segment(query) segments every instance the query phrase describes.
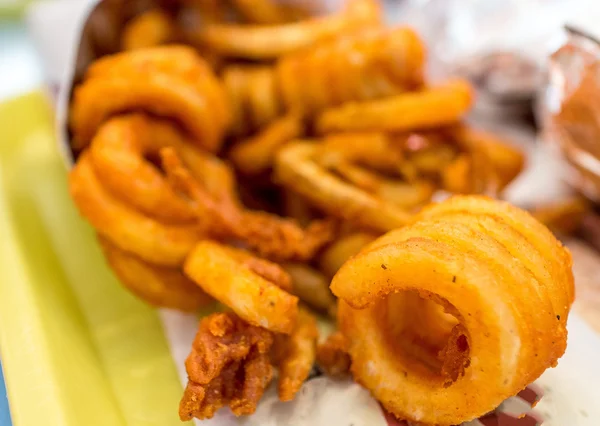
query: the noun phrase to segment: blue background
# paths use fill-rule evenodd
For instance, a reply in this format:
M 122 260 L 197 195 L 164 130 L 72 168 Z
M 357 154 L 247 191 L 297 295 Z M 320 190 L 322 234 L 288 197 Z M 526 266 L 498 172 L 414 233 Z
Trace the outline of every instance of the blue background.
M 10 426 L 11 424 L 9 411 L 8 406 L 8 402 L 4 385 L 4 380 L 1 365 L 0 363 L 0 426 Z

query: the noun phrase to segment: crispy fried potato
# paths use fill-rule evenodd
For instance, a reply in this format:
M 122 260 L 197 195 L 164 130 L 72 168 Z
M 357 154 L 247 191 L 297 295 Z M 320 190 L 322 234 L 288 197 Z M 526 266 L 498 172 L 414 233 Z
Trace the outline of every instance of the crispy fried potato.
M 311 307 L 322 312 L 329 312 L 335 304 L 336 300 L 329 288 L 329 280 L 321 273 L 308 265 L 300 263 L 287 263 L 282 265 L 283 269 L 290 275 L 293 286 L 292 293 L 299 297 L 299 299 Z
M 278 393 L 280 401 L 288 401 L 292 400 L 308 377 L 315 361 L 316 355 L 316 347 L 318 336 L 318 332 L 316 320 L 307 310 L 300 309 L 298 313 L 298 319 L 295 328 L 289 336 L 276 336 L 275 345 L 278 346 L 275 350 L 279 354 L 277 362 L 279 369 Z
M 284 144 L 302 136 L 304 131 L 300 116 L 294 113 L 290 113 L 275 121 L 256 135 L 248 139 L 236 143 L 231 152 L 230 157 L 234 165 L 243 173 L 249 175 L 253 175 L 261 173 L 268 170 L 272 167 L 276 153 Z
M 140 213 L 109 194 L 96 175 L 89 152 L 84 152 L 79 158 L 69 177 L 70 194 L 80 212 L 94 227 L 100 234 L 122 250 L 135 254 L 145 261 L 159 265 L 175 267 L 180 266 L 189 252 L 205 232 L 202 227 L 194 223 L 186 225 L 175 225 L 163 224 Z
M 75 89 L 71 106 L 70 123 L 73 134 L 72 148 L 78 152 L 87 146 L 104 121 L 113 115 L 133 110 L 140 110 L 156 116 L 172 119 L 179 123 L 201 147 L 214 152 L 220 148 L 223 134 L 230 120 L 224 91 L 208 65 L 193 49 L 183 46 L 168 46 L 129 51 L 105 57 L 93 63 L 88 70 L 83 83 Z
M 442 85 L 417 92 L 406 93 L 383 99 L 363 102 L 349 103 L 340 107 L 327 109 L 317 118 L 317 131 L 323 134 L 338 131 L 392 131 L 401 132 L 430 129 L 453 124 L 459 121 L 469 110 L 473 102 L 473 95 L 471 86 L 464 80 L 451 80 Z
M 329 16 L 315 18 L 299 22 L 268 26 L 254 25 L 220 24 L 207 25 L 196 34 L 196 42 L 209 48 L 225 56 L 252 59 L 273 59 L 311 45 L 318 41 L 354 30 L 378 24 L 380 20 L 380 11 L 377 2 L 370 0 L 348 0 L 346 10 Z
M 378 198 L 345 182 L 328 172 L 314 160 L 319 149 L 315 144 L 303 142 L 296 142 L 286 146 L 278 153 L 275 168 L 277 179 L 286 186 L 305 197 L 318 207 L 330 214 L 371 229 L 385 231 L 402 226 L 408 222 L 411 216 L 408 212 L 399 207 Z
M 193 312 L 215 301 L 204 292 L 178 269 L 149 264 L 120 249 L 105 238 L 99 236 L 98 239 L 107 262 L 118 278 L 125 287 L 141 299 L 150 304 L 157 307 L 168 308 L 189 312 Z
M 377 235 L 359 232 L 360 233 L 354 233 L 341 237 L 324 250 L 318 261 L 320 270 L 329 278 L 332 278 L 346 261 L 359 252 L 367 245 L 377 238 Z
M 196 245 L 184 263 L 184 273 L 195 282 L 206 292 L 217 300 L 230 308 L 242 319 L 253 325 L 259 326 L 271 331 L 288 334 L 292 332 L 296 322 L 298 307 L 298 298 L 289 294 L 253 271 L 243 262 L 231 255 L 228 249 L 217 243 L 209 241 L 202 241 Z
M 335 377 L 345 377 L 350 373 L 351 361 L 349 353 L 349 341 L 341 332 L 337 331 L 327 337 L 325 341 L 317 346 L 317 351 L 316 360 L 318 365 L 328 376 Z
M 409 226 L 390 232 L 374 242 L 342 266 L 332 281 L 331 290 L 339 297 L 338 318 L 340 330 L 348 340 L 352 375 L 379 400 L 388 411 L 401 418 L 432 424 L 451 425 L 469 421 L 492 410 L 506 398 L 515 394 L 557 362 L 566 347 L 566 318 L 572 299 L 572 279 L 570 255 L 545 227 L 526 213 L 505 203 L 478 196 L 458 196 L 428 208 Z M 444 314 L 455 318 L 445 333 L 447 339 L 443 348 L 429 346 L 404 331 L 420 331 L 421 322 L 410 323 L 412 316 L 403 317 L 403 302 L 410 294 L 430 302 L 420 305 L 432 319 Z M 432 389 L 424 394 L 416 389 Z M 479 392 L 470 392 L 476 386 Z
M 136 17 L 124 27 L 121 43 L 123 50 L 135 50 L 149 47 L 153 47 L 174 42 L 177 37 L 177 28 L 171 17 L 166 13 L 158 9 L 152 9 Z

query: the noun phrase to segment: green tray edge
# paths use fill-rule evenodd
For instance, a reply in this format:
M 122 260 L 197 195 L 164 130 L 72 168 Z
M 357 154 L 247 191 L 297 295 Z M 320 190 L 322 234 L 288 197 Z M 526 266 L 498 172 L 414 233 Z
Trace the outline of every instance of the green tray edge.
M 103 262 L 92 231 L 79 217 L 68 197 L 66 171 L 59 156 L 54 136 L 53 113 L 48 99 L 39 91 L 0 105 L 0 350 L 14 426 L 53 425 L 121 425 L 125 426 L 178 425 L 177 406 L 182 390 L 157 313 L 122 289 Z

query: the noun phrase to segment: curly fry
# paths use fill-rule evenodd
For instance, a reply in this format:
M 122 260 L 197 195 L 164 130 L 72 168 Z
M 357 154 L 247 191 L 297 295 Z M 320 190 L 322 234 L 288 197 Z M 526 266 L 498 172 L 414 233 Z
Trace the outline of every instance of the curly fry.
M 349 353 L 349 341 L 341 332 L 337 331 L 327 337 L 325 341 L 317 346 L 317 351 L 316 358 L 318 366 L 323 369 L 328 376 L 335 377 L 344 377 L 350 373 L 351 361 Z
M 229 122 L 229 114 L 224 93 L 220 84 L 205 61 L 192 48 L 181 46 L 166 46 L 129 51 L 102 58 L 91 65 L 87 72 L 83 83 L 75 89 L 70 114 L 74 150 L 80 150 L 86 147 L 104 121 L 114 114 L 134 110 L 141 110 L 160 117 L 175 119 L 193 138 L 202 147 L 210 151 L 215 151 L 221 146 L 223 133 Z
M 175 24 L 170 16 L 164 12 L 158 9 L 152 9 L 132 19 L 124 28 L 121 43 L 123 50 L 133 50 L 157 46 L 170 43 L 176 40 L 177 29 Z
M 298 299 L 278 287 L 273 283 L 260 276 L 249 268 L 245 262 L 240 262 L 236 256 L 232 256 L 230 250 L 218 243 L 209 241 L 202 241 L 196 245 L 187 258 L 184 264 L 184 273 L 195 282 L 207 293 L 220 302 L 232 309 L 238 316 L 253 325 L 260 326 L 272 331 L 287 334 L 291 333 L 296 322 Z
M 522 151 L 512 146 L 510 142 L 490 133 L 475 129 L 466 125 L 460 125 L 451 129 L 451 136 L 461 145 L 466 145 L 478 150 L 486 157 L 487 166 L 495 170 L 495 174 L 498 179 L 498 189 L 499 191 L 506 187 L 522 170 L 525 162 L 525 158 Z
M 317 118 L 317 132 L 326 133 L 338 131 L 410 131 L 436 128 L 446 125 L 454 124 L 467 113 L 473 102 L 473 96 L 470 84 L 462 80 L 451 80 L 443 85 L 416 92 L 406 93 L 383 99 L 356 103 L 350 103 L 339 107 L 326 110 Z
M 204 27 L 195 35 L 197 44 L 208 46 L 212 50 L 226 56 L 253 59 L 272 59 L 313 44 L 318 41 L 358 29 L 378 24 L 380 20 L 380 14 L 379 5 L 373 0 L 347 0 L 346 10 L 329 16 L 292 23 L 271 26 L 224 24 L 211 24 Z
M 229 205 L 235 203 L 231 195 L 234 190 L 234 182 L 232 172 L 220 160 L 213 156 L 195 148 L 195 143 L 181 133 L 170 123 L 138 114 L 117 116 L 103 124 L 93 139 L 89 150 L 95 173 L 107 189 L 121 200 L 125 200 L 145 214 L 169 223 L 191 222 L 195 217 L 194 211 L 171 187 L 157 168 L 148 159 L 158 158 L 161 149 L 171 147 L 178 153 L 196 179 L 202 179 L 215 197 L 226 198 Z
M 301 142 L 295 142 L 286 146 L 278 153 L 275 166 L 275 172 L 278 180 L 285 186 L 304 196 L 314 204 L 328 213 L 369 229 L 385 231 L 400 227 L 409 222 L 411 216 L 408 212 L 394 205 L 376 197 L 345 182 L 320 167 L 315 159 L 319 149 L 316 144 Z
M 363 249 L 367 245 L 377 238 L 377 235 L 366 233 L 353 233 L 348 235 L 341 237 L 324 250 L 319 259 L 319 268 L 327 277 L 332 278 L 346 261 Z
M 293 220 L 260 211 L 251 211 L 231 206 L 224 208 L 221 203 L 209 194 L 181 163 L 176 154 L 171 148 L 161 150 L 163 165 L 172 185 L 188 197 L 189 202 L 196 210 L 200 223 L 210 221 L 212 235 L 220 239 L 238 239 L 262 256 L 274 260 L 306 260 L 312 258 L 317 250 L 333 238 L 335 229 L 333 221 L 314 221 L 307 228 L 303 229 Z
M 290 141 L 302 136 L 304 131 L 300 117 L 297 114 L 291 113 L 275 121 L 258 134 L 246 140 L 236 143 L 230 153 L 230 157 L 235 166 L 243 173 L 249 175 L 259 174 L 269 169 L 272 165 L 277 151 L 285 144 Z
M 329 289 L 329 280 L 323 274 L 309 266 L 301 263 L 287 263 L 282 265 L 283 269 L 290 275 L 293 285 L 292 293 L 299 297 L 302 301 L 313 308 L 322 312 L 328 312 L 332 309 L 336 302 L 335 298 Z
M 149 264 L 120 249 L 102 236 L 98 236 L 99 242 L 108 263 L 121 282 L 133 293 L 146 302 L 154 306 L 181 310 L 182 311 L 193 312 L 206 305 L 212 303 L 213 299 L 204 292 L 178 269 L 159 266 Z
M 469 421 L 492 410 L 504 399 L 518 392 L 556 362 L 564 352 L 566 344 L 566 319 L 572 300 L 572 278 L 570 254 L 545 227 L 525 212 L 505 203 L 478 196 L 458 196 L 428 208 L 410 225 L 386 234 L 363 250 L 343 266 L 333 279 L 331 289 L 340 298 L 338 316 L 340 329 L 348 340 L 352 375 L 380 401 L 386 409 L 398 417 L 428 424 L 451 425 Z M 427 309 L 432 316 L 450 316 L 443 346 L 428 347 L 428 342 L 413 338 L 423 325 L 412 316 L 402 316 L 408 304 L 404 303 L 411 294 L 429 302 L 419 307 Z M 474 386 L 487 392 L 468 392 Z M 425 393 L 418 392 L 424 387 L 433 391 Z M 414 356 L 422 352 L 430 357 Z
M 286 8 L 275 0 L 233 0 L 233 4 L 239 14 L 240 13 L 247 22 L 260 25 L 269 25 L 285 23 L 293 20 Z
M 176 225 L 163 224 L 140 213 L 114 197 L 106 190 L 95 173 L 89 152 L 84 152 L 79 158 L 76 164 L 70 173 L 69 182 L 71 196 L 80 212 L 94 227 L 102 235 L 122 250 L 135 254 L 142 259 L 153 264 L 168 266 L 180 266 L 186 256 L 196 243 L 206 232 L 198 224 Z
M 421 87 L 423 83 L 423 73 L 425 58 L 424 46 L 415 32 L 405 26 L 394 29 L 376 28 L 338 37 L 281 58 L 276 67 L 278 85 L 285 106 L 312 116 L 324 109 L 351 101 L 362 101 L 386 97 Z
M 205 318 L 201 321 L 199 330 L 193 343 L 192 350 L 186 361 L 186 370 L 188 374 L 188 382 L 179 407 L 179 415 L 182 421 L 212 418 L 217 410 L 228 405 L 236 416 L 252 414 L 270 382 L 273 374 L 269 358 L 269 352 L 273 342 L 272 332 L 250 325 L 231 313 L 218 313 Z
M 316 345 L 319 333 L 317 327 L 316 319 L 307 311 L 303 309 L 299 309 L 297 322 L 295 328 L 289 336 L 276 336 L 275 340 L 276 352 L 281 355 L 277 361 L 279 369 L 278 393 L 280 401 L 288 401 L 292 400 L 308 377 L 313 366 L 316 356 Z

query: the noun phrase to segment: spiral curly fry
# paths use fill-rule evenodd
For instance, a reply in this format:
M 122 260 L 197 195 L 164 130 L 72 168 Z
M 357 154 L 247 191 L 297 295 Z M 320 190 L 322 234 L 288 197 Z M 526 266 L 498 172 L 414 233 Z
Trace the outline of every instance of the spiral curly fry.
M 215 242 L 203 241 L 196 245 L 186 260 L 184 266 L 184 273 L 195 282 L 207 293 L 217 300 L 230 308 L 241 318 L 253 325 L 262 327 L 271 331 L 288 334 L 293 331 L 298 313 L 298 299 L 259 275 L 230 253 L 229 249 Z
M 126 51 L 130 50 L 134 50 L 157 46 L 170 43 L 176 40 L 178 31 L 174 21 L 168 14 L 159 9 L 152 9 L 132 19 L 125 27 L 123 31 L 121 42 L 122 49 Z
M 573 283 L 570 254 L 546 228 L 526 213 L 508 204 L 477 196 L 457 196 L 448 201 L 428 208 L 410 225 L 387 234 L 374 242 L 345 264 L 334 277 L 330 288 L 339 297 L 338 318 L 340 330 L 348 340 L 353 376 L 374 395 L 388 411 L 400 418 L 428 424 L 453 425 L 468 421 L 493 410 L 505 399 L 517 393 L 549 367 L 554 366 L 566 347 L 566 321 L 573 298 Z
M 311 222 L 307 227 L 302 228 L 293 220 L 265 212 L 247 210 L 239 206 L 225 205 L 210 194 L 182 163 L 172 148 L 167 148 L 161 151 L 163 165 L 172 185 L 188 198 L 190 204 L 195 210 L 200 223 L 207 221 L 211 224 L 205 227 L 210 230 L 211 234 L 221 240 L 238 240 L 259 254 L 272 260 L 286 261 L 311 259 L 320 248 L 334 237 L 335 225 L 331 220 L 315 221 Z
M 296 325 L 289 336 L 275 336 L 275 351 L 277 355 L 275 362 L 278 366 L 279 372 L 278 394 L 281 401 L 291 401 L 309 376 L 316 358 L 316 349 L 318 334 L 319 336 L 316 320 L 310 313 L 303 309 L 299 309 Z
M 388 131 L 401 132 L 432 129 L 457 123 L 469 110 L 473 102 L 473 95 L 471 86 L 465 81 L 456 79 L 449 81 L 442 85 L 415 92 L 406 93 L 379 100 L 351 103 L 325 110 L 318 118 L 316 126 L 319 133 L 324 133 L 344 131 Z
M 345 182 L 319 165 L 316 159 L 319 147 L 315 144 L 306 142 L 294 142 L 282 148 L 278 153 L 275 166 L 275 171 L 277 178 L 282 184 L 305 197 L 317 206 L 332 215 L 366 228 L 385 232 L 402 226 L 409 222 L 411 215 L 407 211 L 354 186 Z
M 312 18 L 298 22 L 270 26 L 230 24 L 210 24 L 203 27 L 195 34 L 195 43 L 204 46 L 224 56 L 251 59 L 273 59 L 283 55 L 311 45 L 319 41 L 356 30 L 379 24 L 381 20 L 381 13 L 379 3 L 373 0 L 347 0 L 343 11 L 328 16 Z
M 274 121 L 258 134 L 250 138 L 241 141 L 235 144 L 230 153 L 229 157 L 238 170 L 247 175 L 256 175 L 269 170 L 273 164 L 277 151 L 288 142 L 297 139 L 303 135 L 304 130 L 302 120 L 298 114 L 290 113 Z
M 113 115 L 134 110 L 141 110 L 156 116 L 172 119 L 179 123 L 200 146 L 210 151 L 218 150 L 222 142 L 222 136 L 229 122 L 229 115 L 225 95 L 219 82 L 203 59 L 191 48 L 183 46 L 169 46 L 144 49 L 121 53 L 100 59 L 91 65 L 82 84 L 75 89 L 71 109 L 71 127 L 73 134 L 72 148 L 79 151 L 87 146 L 104 121 Z
M 425 49 L 422 42 L 410 28 L 402 27 L 394 29 L 376 28 L 361 31 L 322 42 L 308 48 L 284 56 L 273 66 L 232 66 L 226 69 L 224 75 L 224 84 L 229 94 L 234 113 L 233 132 L 236 136 L 254 128 L 260 128 L 285 112 L 292 111 L 304 115 L 313 116 L 323 109 L 352 101 L 360 101 L 380 98 L 419 88 L 422 84 L 425 59 Z
M 146 216 L 123 201 L 112 195 L 104 186 L 95 172 L 90 153 L 86 151 L 79 158 L 69 176 L 70 194 L 80 212 L 100 234 L 120 249 L 133 254 L 146 261 L 158 265 L 175 267 L 180 266 L 187 255 L 197 242 L 206 232 L 197 223 L 185 224 L 166 224 Z
M 151 160 L 159 158 L 160 152 L 163 148 L 170 147 L 174 149 L 196 179 L 203 181 L 213 196 L 224 200 L 224 208 L 231 209 L 236 203 L 235 196 L 235 183 L 232 171 L 217 158 L 196 148 L 196 143 L 181 133 L 170 123 L 138 114 L 118 116 L 109 120 L 99 129 L 90 146 L 89 153 L 96 174 L 106 188 L 113 194 L 149 216 L 168 223 L 192 222 L 196 217 L 194 210 L 173 189 Z
M 107 262 L 121 282 L 133 293 L 143 300 L 154 306 L 175 309 L 188 312 L 193 312 L 206 305 L 212 303 L 213 299 L 204 292 L 178 269 L 153 265 L 143 261 L 132 255 L 120 249 L 103 237 L 99 237 L 99 242 Z

